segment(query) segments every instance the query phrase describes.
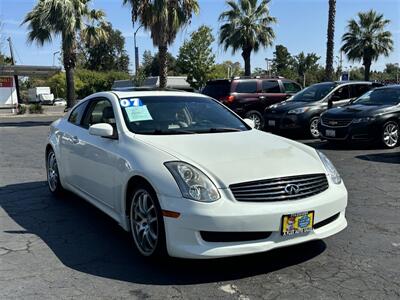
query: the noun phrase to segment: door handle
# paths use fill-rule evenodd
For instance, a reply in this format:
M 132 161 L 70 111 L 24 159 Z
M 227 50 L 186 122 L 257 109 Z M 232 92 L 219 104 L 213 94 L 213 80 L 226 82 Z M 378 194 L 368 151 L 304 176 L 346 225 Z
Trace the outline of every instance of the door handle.
M 79 140 L 77 136 L 73 136 L 71 139 L 71 142 L 74 144 L 78 144 L 79 142 Z

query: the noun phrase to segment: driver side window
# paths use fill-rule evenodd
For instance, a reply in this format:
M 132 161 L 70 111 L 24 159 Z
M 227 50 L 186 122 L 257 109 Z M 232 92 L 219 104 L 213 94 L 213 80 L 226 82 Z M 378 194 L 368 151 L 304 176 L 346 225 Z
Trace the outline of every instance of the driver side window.
M 95 124 L 102 123 L 106 123 L 112 125 L 115 129 L 115 123 L 116 125 L 114 113 L 112 105 L 110 101 L 106 99 L 98 99 L 94 100 L 90 103 L 83 120 L 82 126 L 87 129 L 91 126 Z
M 334 101 L 339 101 L 347 99 L 351 98 L 350 97 L 350 86 L 344 86 L 340 88 L 334 92 L 332 99 Z

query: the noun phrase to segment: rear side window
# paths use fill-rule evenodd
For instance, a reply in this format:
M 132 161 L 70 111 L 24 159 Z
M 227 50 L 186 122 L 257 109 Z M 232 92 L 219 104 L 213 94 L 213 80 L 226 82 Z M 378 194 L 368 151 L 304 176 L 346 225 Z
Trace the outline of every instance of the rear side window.
M 74 108 L 69 117 L 68 120 L 71 123 L 78 126 L 81 124 L 81 120 L 84 113 L 86 107 L 86 103 L 83 103 Z
M 286 93 L 296 93 L 300 91 L 301 89 L 301 88 L 298 84 L 291 82 L 283 82 L 284 88 Z
M 257 81 L 239 81 L 236 87 L 236 92 L 239 93 L 257 93 Z
M 361 84 L 359 85 L 353 85 L 352 87 L 351 94 L 351 98 L 357 98 L 359 97 L 371 89 L 372 89 L 373 86 L 371 85 Z
M 280 87 L 278 82 L 276 81 L 263 81 L 262 84 L 262 92 L 265 93 L 281 93 Z
M 204 89 L 203 89 L 202 93 L 213 98 L 218 99 L 228 96 L 230 93 L 230 82 L 228 81 L 211 81 L 213 82 L 208 82 Z

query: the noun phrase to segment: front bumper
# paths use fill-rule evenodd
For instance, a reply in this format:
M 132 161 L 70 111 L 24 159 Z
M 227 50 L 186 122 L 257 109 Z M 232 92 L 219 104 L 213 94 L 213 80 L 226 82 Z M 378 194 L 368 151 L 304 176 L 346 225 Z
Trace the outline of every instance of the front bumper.
M 370 123 L 352 123 L 345 127 L 332 127 L 319 123 L 318 128 L 321 138 L 322 139 L 334 141 L 338 141 L 355 142 L 360 141 L 368 142 L 373 141 L 379 138 L 380 134 L 379 130 L 380 126 L 377 122 L 372 122 Z M 328 135 L 327 133 L 330 129 L 331 133 L 333 129 L 335 136 Z
M 163 209 L 180 212 L 180 217 L 176 219 L 164 217 L 168 254 L 175 257 L 190 258 L 214 258 L 247 254 L 267 251 L 273 249 L 305 242 L 317 239 L 322 239 L 337 233 L 344 229 L 348 225 L 345 216 L 345 209 L 347 205 L 347 191 L 343 184 L 336 185 L 329 181 L 329 189 L 317 195 L 299 200 L 275 202 L 242 202 L 236 201 L 229 189 L 221 190 L 222 198 L 214 203 L 200 203 L 181 198 L 173 198 L 160 195 L 160 201 Z M 314 224 L 325 224 L 310 232 L 289 236 L 281 236 L 281 219 L 283 215 L 306 211 L 315 211 Z M 208 242 L 202 239 L 201 231 L 214 232 L 270 232 L 269 236 L 263 239 L 247 241 L 223 242 Z M 338 214 L 337 218 L 326 224 L 323 222 Z
M 308 128 L 308 123 L 309 121 L 306 114 L 297 114 L 277 113 L 273 113 L 267 112 L 264 114 L 265 124 L 265 130 L 269 131 L 284 130 L 300 130 Z

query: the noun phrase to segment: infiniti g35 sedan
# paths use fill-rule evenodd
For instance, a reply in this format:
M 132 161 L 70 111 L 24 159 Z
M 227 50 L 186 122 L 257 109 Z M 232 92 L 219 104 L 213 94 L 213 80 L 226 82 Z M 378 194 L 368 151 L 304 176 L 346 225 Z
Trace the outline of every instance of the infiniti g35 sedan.
M 328 237 L 344 229 L 347 225 L 345 214 L 347 202 L 347 191 L 338 172 L 325 155 L 305 145 L 254 129 L 251 121 L 242 119 L 219 102 L 207 96 L 184 92 L 160 91 L 99 92 L 82 100 L 62 118 L 51 124 L 46 151 L 46 164 L 49 189 L 53 194 L 60 194 L 65 189 L 77 194 L 113 218 L 127 231 L 131 232 L 135 248 L 144 256 L 167 255 L 186 258 L 213 258 L 261 252 L 280 247 Z

